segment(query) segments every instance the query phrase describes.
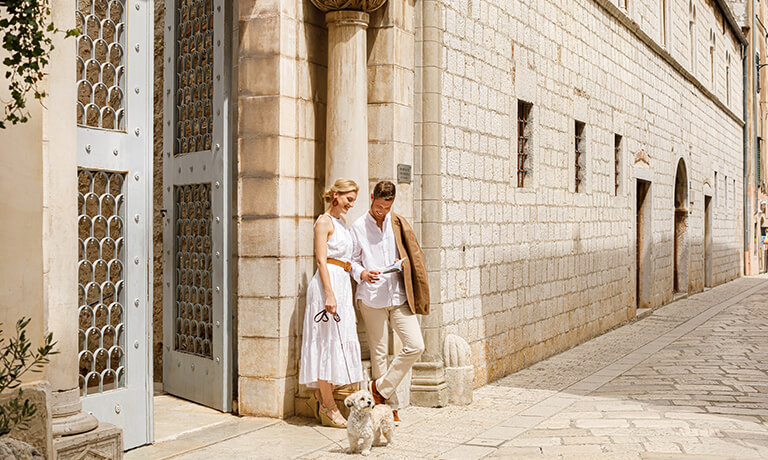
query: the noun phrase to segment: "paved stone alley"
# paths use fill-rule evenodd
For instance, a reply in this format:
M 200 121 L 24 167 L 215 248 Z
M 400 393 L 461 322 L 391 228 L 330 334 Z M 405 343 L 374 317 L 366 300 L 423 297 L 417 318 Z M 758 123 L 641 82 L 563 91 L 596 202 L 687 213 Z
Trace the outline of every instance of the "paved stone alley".
M 472 406 L 435 409 L 411 407 L 401 411 L 403 421 L 392 446 L 373 448 L 372 458 L 451 458 L 642 459 L 692 458 L 701 459 L 768 459 L 768 278 L 743 278 L 668 305 L 646 317 L 498 381 L 476 389 Z M 207 432 L 196 431 L 172 440 L 129 452 L 125 458 L 233 459 L 238 458 L 349 458 L 345 431 L 316 426 L 314 421 L 297 418 L 284 421 L 269 419 L 232 417 L 231 421 Z

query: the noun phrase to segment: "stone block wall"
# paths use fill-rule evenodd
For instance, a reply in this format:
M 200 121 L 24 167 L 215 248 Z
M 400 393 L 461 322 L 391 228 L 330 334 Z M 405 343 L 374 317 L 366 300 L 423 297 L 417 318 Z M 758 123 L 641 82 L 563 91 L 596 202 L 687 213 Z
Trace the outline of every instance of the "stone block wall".
M 713 220 L 714 284 L 718 284 L 739 276 L 741 203 L 736 199 L 742 161 L 741 81 L 732 67 L 730 101 L 718 87 L 724 89 L 725 50 L 739 57 L 736 39 L 727 28 L 716 63 L 720 80 L 713 94 L 708 83 L 689 74 L 680 46 L 669 53 L 652 40 L 659 35 L 648 12 L 654 2 L 636 2 L 630 17 L 606 0 L 510 2 L 444 0 L 424 3 L 420 34 L 424 51 L 417 63 L 423 106 L 417 145 L 423 168 L 421 210 L 435 297 L 442 316 L 442 334 L 457 334 L 470 342 L 476 372 L 475 385 L 483 384 L 584 341 L 632 318 L 635 313 L 635 179 L 642 178 L 652 182 L 651 305 L 658 308 L 673 297 L 673 241 L 675 172 L 680 158 L 684 159 L 690 184 L 687 222 L 688 292 L 703 289 L 703 226 L 705 182 L 728 175 L 729 201 L 715 200 Z M 534 103 L 532 160 L 536 176 L 531 187 L 517 188 L 517 99 Z M 584 180 L 581 193 L 575 193 L 574 121 L 585 122 Z M 618 196 L 614 190 L 614 134 L 623 135 Z M 683 43 L 680 10 L 672 9 L 670 43 Z M 711 6 L 699 5 L 698 17 L 701 24 L 718 20 Z M 428 82 L 429 70 L 437 68 L 437 81 Z
M 237 127 L 234 134 L 237 146 L 235 217 L 235 268 L 238 391 L 239 412 L 252 415 L 286 416 L 294 413 L 294 396 L 297 390 L 298 361 L 306 288 L 314 272 L 313 223 L 322 210 L 319 197 L 324 185 L 327 40 L 324 16 L 306 0 L 240 2 L 239 8 L 238 45 L 234 63 L 237 68 Z

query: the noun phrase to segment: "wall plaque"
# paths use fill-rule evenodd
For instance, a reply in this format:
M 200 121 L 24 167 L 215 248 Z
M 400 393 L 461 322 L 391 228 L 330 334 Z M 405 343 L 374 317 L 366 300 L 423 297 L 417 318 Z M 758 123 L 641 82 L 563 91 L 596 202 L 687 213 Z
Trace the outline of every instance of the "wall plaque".
M 397 164 L 397 183 L 412 183 L 412 166 L 407 164 Z

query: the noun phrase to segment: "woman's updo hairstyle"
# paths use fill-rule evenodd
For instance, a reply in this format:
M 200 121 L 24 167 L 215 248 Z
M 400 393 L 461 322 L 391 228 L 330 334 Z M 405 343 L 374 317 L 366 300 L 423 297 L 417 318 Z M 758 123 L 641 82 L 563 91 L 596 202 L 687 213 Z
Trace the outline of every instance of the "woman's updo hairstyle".
M 340 194 L 352 192 L 358 192 L 359 188 L 355 182 L 349 179 L 339 178 L 334 182 L 332 186 L 321 195 L 323 199 L 326 203 L 331 203 L 333 199 L 334 192 Z

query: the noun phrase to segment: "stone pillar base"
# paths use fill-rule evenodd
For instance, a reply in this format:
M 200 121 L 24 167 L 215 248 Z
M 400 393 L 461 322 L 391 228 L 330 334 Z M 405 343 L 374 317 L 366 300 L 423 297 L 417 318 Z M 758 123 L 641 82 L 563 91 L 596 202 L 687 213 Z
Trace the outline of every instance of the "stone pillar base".
M 76 388 L 64 391 L 54 391 L 51 393 L 52 419 L 52 433 L 54 437 L 67 436 L 86 432 L 95 429 L 99 423 L 97 419 L 92 415 L 81 411 L 82 407 L 80 397 L 79 390 Z
M 444 407 L 448 405 L 448 389 L 445 380 L 443 364 L 440 362 L 419 362 L 414 365 L 413 370 L 413 375 L 411 387 L 411 404 L 418 406 L 429 407 Z
M 74 435 L 55 438 L 53 442 L 54 460 L 96 459 L 122 460 L 123 456 L 123 445 L 122 430 L 114 425 L 102 423 L 96 429 L 83 433 Z

